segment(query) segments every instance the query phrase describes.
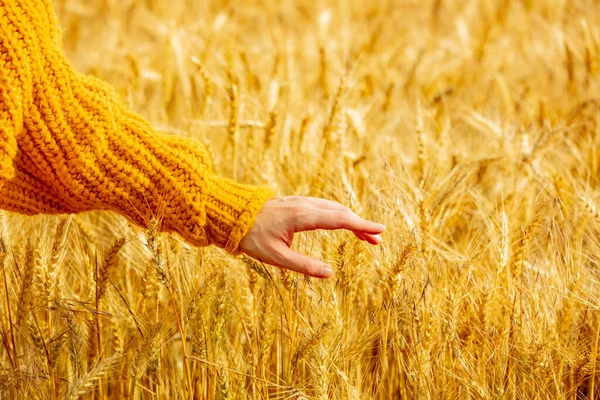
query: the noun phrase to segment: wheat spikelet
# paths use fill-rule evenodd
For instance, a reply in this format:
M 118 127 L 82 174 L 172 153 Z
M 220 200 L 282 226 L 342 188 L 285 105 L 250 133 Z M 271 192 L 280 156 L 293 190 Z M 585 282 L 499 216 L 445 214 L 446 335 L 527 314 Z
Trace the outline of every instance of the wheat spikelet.
M 229 142 L 232 147 L 232 159 L 235 160 L 237 159 L 237 149 L 239 129 L 239 120 L 240 109 L 239 90 L 236 84 L 231 84 L 229 91 L 230 107 L 229 124 L 228 128 Z M 235 168 L 234 171 L 235 174 Z
M 144 313 L 144 307 L 151 303 L 152 300 L 157 298 L 159 291 L 159 283 L 155 269 L 152 262 L 147 262 L 146 266 L 142 280 L 142 289 L 140 301 L 138 308 L 140 313 Z
M 110 277 L 117 263 L 117 256 L 126 242 L 126 237 L 123 236 L 115 240 L 106 253 L 103 262 L 97 271 L 96 282 L 96 301 L 99 302 L 105 294 Z
M 252 70 L 246 51 L 242 50 L 240 53 L 240 58 L 247 73 L 247 77 L 248 85 L 252 90 L 256 90 L 260 89 L 260 81 L 256 74 Z
M 394 82 L 390 82 L 385 90 L 384 101 L 382 105 L 382 112 L 388 112 L 391 106 L 392 102 L 393 94 L 396 86 Z
M 430 253 L 430 246 L 431 224 L 431 215 L 429 210 L 426 205 L 425 201 L 425 196 L 421 194 L 421 199 L 419 203 L 419 213 L 421 233 L 421 239 L 420 248 L 423 255 L 424 259 L 428 260 Z
M 24 269 L 21 278 L 21 285 L 18 297 L 17 306 L 16 324 L 20 325 L 24 317 L 30 310 L 33 294 L 34 296 L 34 278 L 36 270 L 36 264 L 39 260 L 39 243 L 34 246 L 29 240 L 25 248 L 25 258 Z
M 533 227 L 530 223 L 521 229 L 521 234 L 516 242 L 514 247 L 510 272 L 512 277 L 517 281 L 520 281 L 523 270 L 524 255 L 532 233 L 533 231 Z
M 204 87 L 203 98 L 203 104 L 202 113 L 205 117 L 212 102 L 212 92 L 213 94 L 212 85 L 212 80 L 204 64 L 196 57 L 192 55 L 191 60 L 197 67 L 202 79 Z
M 329 382 L 328 377 L 329 373 L 328 368 L 329 368 L 328 361 L 326 357 L 326 351 L 323 345 L 320 343 L 315 351 L 315 355 L 312 360 L 314 372 L 313 372 L 315 383 L 314 381 L 316 396 L 320 399 L 329 399 Z
M 31 317 L 26 319 L 26 325 L 29 331 L 30 336 L 33 343 L 37 351 L 42 355 L 44 355 L 46 347 L 40 331 L 36 325 Z
M 295 138 L 297 138 L 295 143 L 296 143 L 293 147 L 296 151 L 301 152 L 304 147 L 305 142 L 306 138 L 307 132 L 308 131 L 313 117 L 311 112 L 303 118 L 300 126 L 299 131 Z
M 122 340 L 122 336 L 119 324 L 117 322 L 114 317 L 109 319 L 109 325 L 111 333 L 110 337 L 111 345 L 115 352 L 121 353 L 123 344 Z
M 420 179 L 421 188 L 424 183 L 425 175 L 425 168 L 427 160 L 426 147 L 426 138 L 424 129 L 423 122 L 422 110 L 420 104 L 417 107 L 417 122 L 416 126 L 417 140 L 417 173 Z
M 345 118 L 340 117 L 341 109 L 341 98 L 345 91 L 347 83 L 347 76 L 343 76 L 340 83 L 332 104 L 328 119 L 323 131 L 323 141 L 324 145 L 321 154 L 320 162 L 317 167 L 317 174 L 315 175 L 311 184 L 311 188 L 315 191 L 320 191 L 323 185 L 326 172 L 326 164 L 329 159 L 330 150 L 335 147 L 336 131 L 336 127 L 345 126 Z
M 218 372 L 218 382 L 216 390 L 216 397 L 220 399 L 226 400 L 233 399 L 231 390 L 229 377 L 227 373 Z
M 259 274 L 257 271 L 254 263 L 250 264 L 246 263 L 247 267 L 246 269 L 248 277 L 248 282 L 250 291 L 254 296 L 256 293 Z
M 390 285 L 392 297 L 393 301 L 399 302 L 402 295 L 403 275 L 404 269 L 409 261 L 411 256 L 417 247 L 411 242 L 403 248 L 399 255 L 397 260 L 394 264 L 390 277 Z
M 50 262 L 48 266 L 48 274 L 51 279 L 56 279 L 56 269 L 64 257 L 64 253 L 66 245 L 66 241 L 69 225 L 71 221 L 71 218 L 61 218 L 58 223 L 56 227 L 54 235 L 54 239 L 52 243 L 51 252 Z
M 479 327 L 481 334 L 481 343 L 485 340 L 486 336 L 490 329 L 490 311 L 489 306 L 491 298 L 489 291 L 484 291 L 481 293 L 480 300 L 478 306 L 478 315 Z
M 259 365 L 268 365 L 268 359 L 270 356 L 270 352 L 274 335 L 274 328 L 272 318 L 272 298 L 270 286 L 264 285 L 260 301 L 261 313 L 259 332 L 260 346 L 259 345 L 260 352 Z
M 194 333 L 192 337 L 192 354 L 204 359 L 207 357 L 207 335 L 206 335 L 204 326 L 199 318 L 191 322 L 190 327 Z
M 509 263 L 510 259 L 510 247 L 509 228 L 508 219 L 506 214 L 503 210 L 500 214 L 500 226 L 501 244 L 499 249 L 500 251 L 500 260 L 498 272 L 498 275 L 502 275 Z
M 55 230 L 54 237 L 51 248 L 50 259 L 46 266 L 43 278 L 43 295 L 46 301 L 52 297 L 53 292 L 57 285 L 56 284 L 58 268 L 64 257 L 67 241 L 66 242 L 68 229 L 71 219 L 69 218 L 61 218 L 58 223 Z
M 556 173 L 552 173 L 552 183 L 555 189 L 556 193 L 556 201 L 563 217 L 569 216 L 569 210 L 571 203 L 566 185 L 563 178 Z
M 522 228 L 521 235 L 516 242 L 512 253 L 511 270 L 512 275 L 518 282 L 522 276 L 526 250 L 530 242 L 534 232 L 541 219 L 542 214 L 540 210 L 542 208 L 541 204 L 536 204 L 536 214 L 533 219 L 526 226 Z
M 307 356 L 311 354 L 318 345 L 321 340 L 324 340 L 326 333 L 330 330 L 331 326 L 330 322 L 325 322 L 316 330 L 310 335 L 305 338 L 305 339 L 296 350 L 293 355 L 291 361 L 291 367 L 290 374 L 292 382 L 296 382 L 298 378 L 296 374 L 298 370 L 299 364 L 302 359 Z
M 575 80 L 575 76 L 574 57 L 570 47 L 567 42 L 564 43 L 565 57 L 565 68 L 566 70 L 568 83 L 573 87 Z
M 295 278 L 293 274 L 288 270 L 284 268 L 280 268 L 281 277 L 282 281 L 286 290 L 290 291 L 294 285 Z
M 337 258 L 336 262 L 337 266 L 337 282 L 339 287 L 343 288 L 348 285 L 348 273 L 347 269 L 348 265 L 348 261 L 346 256 L 347 252 L 347 248 L 349 247 L 349 242 L 346 240 L 342 240 L 337 247 Z
M 265 152 L 269 150 L 272 146 L 273 140 L 276 135 L 277 129 L 277 122 L 278 114 L 275 108 L 269 112 L 269 118 L 265 130 L 265 136 L 264 143 L 263 147 Z
M 109 374 L 111 370 L 119 359 L 120 354 L 117 353 L 113 356 L 98 363 L 88 372 L 80 378 L 75 381 L 70 385 L 69 390 L 66 394 L 65 398 L 69 399 L 78 399 L 85 394 L 93 390 L 99 380 L 103 377 Z
M 189 303 L 187 310 L 184 316 L 186 322 L 193 321 L 195 320 L 199 313 L 201 304 L 202 304 L 207 296 L 208 291 L 209 293 L 210 286 L 217 277 L 217 273 L 211 273 L 202 283 L 200 287 L 194 293 L 192 298 Z
M 42 245 L 41 241 L 36 244 L 34 251 L 33 260 L 33 278 L 32 297 L 37 298 L 41 298 L 43 302 L 47 302 L 49 297 L 49 291 L 47 291 L 45 283 L 45 277 L 47 273 L 48 269 L 47 261 L 43 255 Z
M 563 299 L 562 306 L 557 311 L 556 327 L 558 328 L 556 332 L 557 338 L 560 342 L 568 342 L 572 340 L 573 330 L 573 320 L 575 312 L 576 300 L 579 294 L 580 286 L 579 280 L 575 279 L 569 285 L 567 289 L 567 296 Z
M 66 312 L 63 316 L 66 322 L 68 339 L 67 338 L 68 345 L 68 349 L 71 362 L 73 366 L 74 374 L 76 376 L 80 376 L 81 372 L 81 367 L 82 363 L 80 346 L 81 348 L 81 334 L 78 328 L 75 323 L 73 316 L 70 312 Z
M 155 353 L 159 348 L 158 344 L 159 344 L 162 338 L 160 334 L 162 327 L 161 323 L 157 323 L 149 326 L 146 330 L 142 341 L 136 348 L 129 372 L 134 382 L 138 381 L 146 370 L 151 359 L 154 357 Z
M 150 264 L 154 270 L 157 280 L 163 285 L 168 288 L 170 287 L 170 278 L 165 267 L 165 259 L 162 246 L 158 232 L 160 224 L 160 220 L 153 218 L 148 225 L 147 234 L 147 247 L 150 252 Z
M 457 333 L 457 329 L 459 321 L 458 312 L 458 306 L 454 294 L 448 291 L 444 295 L 444 303 L 445 313 L 447 317 L 447 323 L 445 329 L 444 340 L 446 345 L 454 340 Z
M 224 275 L 222 273 L 219 278 L 217 293 L 214 299 L 212 309 L 213 307 L 214 318 L 211 318 L 211 328 L 213 335 L 211 335 L 214 341 L 214 349 L 215 353 L 223 351 L 225 344 L 225 326 L 227 321 L 227 317 L 229 300 L 225 295 L 226 289 L 226 283 Z
M 319 85 L 323 92 L 323 97 L 328 99 L 329 95 L 328 72 L 327 54 L 325 48 L 321 47 L 319 48 L 320 62 Z

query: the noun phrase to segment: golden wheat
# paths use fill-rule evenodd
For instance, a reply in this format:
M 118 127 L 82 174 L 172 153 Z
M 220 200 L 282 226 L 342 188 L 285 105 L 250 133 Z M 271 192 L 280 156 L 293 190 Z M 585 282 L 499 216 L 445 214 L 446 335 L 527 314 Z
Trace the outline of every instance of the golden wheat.
M 269 183 L 280 194 L 330 197 L 387 226 L 383 245 L 372 248 L 346 232 L 314 232 L 298 235 L 292 247 L 328 262 L 336 272 L 331 279 L 320 281 L 271 267 L 246 257 L 232 257 L 215 248 L 194 248 L 174 236 L 160 233 L 160 214 L 144 230 L 109 212 L 93 212 L 71 216 L 22 216 L 0 211 L 0 399 L 272 398 L 277 399 L 503 398 L 594 399 L 600 395 L 599 351 L 600 329 L 600 239 L 600 6 L 594 0 L 568 1 L 441 0 L 413 1 L 266 1 L 257 2 L 162 0 L 141 1 L 59 0 L 54 3 L 63 30 L 65 50 L 77 69 L 109 81 L 133 109 L 162 131 L 190 136 L 207 145 L 217 173 L 249 183 Z

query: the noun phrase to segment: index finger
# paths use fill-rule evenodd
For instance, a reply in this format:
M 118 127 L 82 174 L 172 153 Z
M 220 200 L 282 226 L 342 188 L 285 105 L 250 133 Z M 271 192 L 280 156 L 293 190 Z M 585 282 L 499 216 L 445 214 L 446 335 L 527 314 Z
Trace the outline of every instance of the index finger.
M 319 209 L 315 208 L 307 213 L 298 215 L 295 226 L 295 232 L 320 229 L 331 230 L 344 229 L 356 232 L 371 234 L 377 234 L 381 233 L 385 230 L 384 226 L 378 223 L 364 219 L 353 213 L 349 213 L 344 211 Z

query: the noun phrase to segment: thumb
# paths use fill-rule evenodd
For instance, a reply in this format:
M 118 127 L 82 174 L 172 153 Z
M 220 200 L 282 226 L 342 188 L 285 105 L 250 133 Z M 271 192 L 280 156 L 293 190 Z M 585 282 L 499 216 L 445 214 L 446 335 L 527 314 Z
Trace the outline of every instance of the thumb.
M 332 270 L 325 262 L 310 257 L 292 250 L 283 243 L 282 243 L 274 249 L 277 255 L 273 261 L 273 265 L 301 273 L 307 275 L 319 278 L 329 278 L 332 274 Z

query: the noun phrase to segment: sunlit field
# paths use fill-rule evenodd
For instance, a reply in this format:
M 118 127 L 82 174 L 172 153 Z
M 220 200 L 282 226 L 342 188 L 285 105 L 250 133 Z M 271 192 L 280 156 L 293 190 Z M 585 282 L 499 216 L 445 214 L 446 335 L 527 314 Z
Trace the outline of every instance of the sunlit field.
M 109 81 L 131 108 L 149 120 L 158 131 L 191 137 L 208 147 L 217 173 L 246 183 L 271 185 L 279 195 L 306 195 L 338 200 L 364 217 L 386 224 L 383 245 L 371 247 L 345 231 L 298 234 L 293 248 L 328 261 L 335 273 L 327 280 L 312 279 L 213 248 L 193 248 L 176 235 L 161 233 L 159 215 L 144 229 L 111 212 L 29 217 L 0 212 L 0 399 L 501 399 L 597 399 L 600 395 L 600 4 L 591 0 L 380 0 L 297 1 L 119 0 L 58 0 L 53 3 L 63 31 L 65 51 L 77 70 Z

